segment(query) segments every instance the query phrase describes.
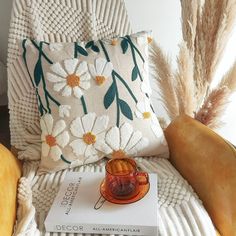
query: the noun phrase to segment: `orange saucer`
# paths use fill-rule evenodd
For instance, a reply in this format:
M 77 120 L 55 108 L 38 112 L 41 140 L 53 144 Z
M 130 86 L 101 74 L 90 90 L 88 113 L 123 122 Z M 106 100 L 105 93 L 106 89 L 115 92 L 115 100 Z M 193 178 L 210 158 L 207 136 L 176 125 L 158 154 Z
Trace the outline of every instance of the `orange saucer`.
M 150 183 L 149 183 L 145 185 L 140 185 L 139 190 L 140 190 L 138 194 L 135 196 L 129 199 L 117 199 L 108 194 L 105 190 L 105 180 L 103 180 L 100 186 L 100 192 L 103 197 L 108 201 L 112 203 L 119 204 L 128 204 L 136 202 L 143 198 L 148 192 L 150 187 Z

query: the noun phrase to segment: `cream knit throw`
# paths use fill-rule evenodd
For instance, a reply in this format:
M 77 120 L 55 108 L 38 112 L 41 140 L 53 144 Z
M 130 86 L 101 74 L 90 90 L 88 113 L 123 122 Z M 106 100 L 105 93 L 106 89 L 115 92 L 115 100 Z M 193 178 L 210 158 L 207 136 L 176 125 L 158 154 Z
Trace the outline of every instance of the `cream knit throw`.
M 158 191 L 159 212 L 158 216 L 159 222 L 159 236 L 211 236 L 216 235 L 213 225 L 207 213 L 196 195 L 188 184 L 171 165 L 166 159 L 156 158 L 136 158 L 139 167 L 143 170 L 158 174 Z M 41 234 L 46 236 L 53 235 L 49 233 L 45 233 L 44 221 L 55 197 L 59 189 L 60 184 L 63 180 L 68 170 L 61 171 L 54 174 L 49 174 L 41 176 L 34 176 L 38 166 L 38 162 L 25 162 L 23 169 L 25 177 L 21 178 L 18 196 L 19 202 L 18 217 L 18 221 L 16 225 L 15 235 L 19 236 L 32 236 Z M 105 162 L 107 160 L 103 160 L 98 163 L 79 167 L 69 171 L 88 172 L 104 172 Z M 72 234 L 54 233 L 53 236 L 78 235 L 82 234 Z
M 41 148 L 39 119 L 34 90 L 31 85 L 25 78 L 26 73 L 18 49 L 18 40 L 28 37 L 51 42 L 61 42 L 94 39 L 111 36 L 129 34 L 131 30 L 123 0 L 14 0 L 9 34 L 8 61 L 8 72 L 9 86 L 8 90 L 10 114 L 11 144 L 20 150 L 19 158 L 24 160 L 23 173 L 18 189 L 18 204 L 17 221 L 15 227 L 15 235 L 27 236 L 48 235 L 78 235 L 76 234 L 44 233 L 44 221 L 67 170 L 41 176 L 35 176 L 39 161 Z M 214 227 L 208 215 L 193 190 L 171 165 L 166 159 L 154 158 L 138 158 L 137 161 L 140 168 L 146 171 L 157 173 L 159 181 L 158 185 L 159 217 L 159 236 L 210 236 L 215 235 Z M 72 171 L 88 171 L 93 172 L 104 171 L 105 159 L 99 163 L 76 168 Z

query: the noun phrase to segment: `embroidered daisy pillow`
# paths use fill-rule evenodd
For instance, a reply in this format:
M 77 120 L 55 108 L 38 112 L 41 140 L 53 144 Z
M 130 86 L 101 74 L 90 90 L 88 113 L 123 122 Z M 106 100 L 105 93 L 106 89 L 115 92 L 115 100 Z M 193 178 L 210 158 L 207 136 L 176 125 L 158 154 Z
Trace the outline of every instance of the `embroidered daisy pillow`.
M 154 113 L 150 100 L 151 90 L 148 75 L 148 46 L 150 39 L 145 31 L 137 34 L 108 40 L 91 41 L 84 43 L 54 43 L 38 42 L 27 39 L 22 42 L 22 57 L 29 77 L 36 92 L 40 117 L 42 148 L 42 152 L 39 173 L 50 172 L 98 161 L 104 157 L 118 158 L 126 156 L 167 156 L 168 150 L 164 134 Z

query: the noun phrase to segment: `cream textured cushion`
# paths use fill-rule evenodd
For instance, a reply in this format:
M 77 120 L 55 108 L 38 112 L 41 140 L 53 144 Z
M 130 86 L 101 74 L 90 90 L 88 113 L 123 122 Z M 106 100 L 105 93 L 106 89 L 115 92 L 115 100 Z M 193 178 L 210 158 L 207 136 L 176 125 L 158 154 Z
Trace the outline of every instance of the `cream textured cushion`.
M 156 155 L 167 156 L 168 150 L 164 134 L 154 113 L 150 100 L 151 90 L 148 75 L 148 46 L 150 39 L 147 32 L 143 32 L 133 35 L 107 40 L 91 41 L 84 43 L 54 43 L 38 42 L 31 40 L 22 40 L 22 54 L 29 78 L 35 88 L 40 116 L 40 123 L 42 131 L 42 154 L 39 172 L 52 172 L 67 168 L 94 162 L 99 160 L 105 156 L 113 157 L 134 156 L 151 156 Z

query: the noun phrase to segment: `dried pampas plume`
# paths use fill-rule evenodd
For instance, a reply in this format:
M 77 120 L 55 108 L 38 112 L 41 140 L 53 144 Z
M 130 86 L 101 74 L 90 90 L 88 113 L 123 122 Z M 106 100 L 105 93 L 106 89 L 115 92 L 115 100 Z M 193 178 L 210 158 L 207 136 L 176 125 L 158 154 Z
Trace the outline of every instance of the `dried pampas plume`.
M 220 88 L 226 86 L 229 90 L 233 92 L 236 91 L 236 61 L 234 64 L 228 72 L 228 73 L 225 74 L 220 83 L 218 87 Z
M 179 57 L 178 55 L 177 61 L 178 67 L 177 72 L 175 76 L 176 84 L 177 82 L 176 91 L 179 103 L 179 114 L 186 114 L 192 117 L 195 110 L 196 102 L 193 95 L 195 94 L 195 89 L 193 75 L 193 62 L 190 50 L 189 51 L 185 42 L 183 42 L 180 46 Z
M 194 52 L 195 45 L 194 47 L 195 42 L 196 31 L 197 21 L 197 17 L 199 5 L 199 1 L 197 0 L 189 1 L 181 0 L 182 14 L 182 32 L 184 41 L 187 43 L 187 47 L 193 52 Z
M 151 53 L 150 57 L 151 61 L 151 66 L 153 70 L 156 80 L 161 91 L 161 96 L 164 106 L 164 107 L 168 114 L 171 119 L 174 119 L 179 113 L 178 99 L 177 96 L 175 88 L 175 83 L 174 76 L 172 72 L 172 69 L 169 60 L 166 55 L 162 52 L 161 48 L 154 42 L 153 42 L 151 46 Z
M 205 0 L 201 6 L 201 1 L 195 0 L 180 0 L 182 8 L 182 29 L 183 41 L 180 46 L 180 50 L 177 59 L 177 71 L 173 71 L 170 65 L 170 61 L 165 57 L 161 48 L 154 44 L 151 51 L 151 59 L 155 78 L 160 88 L 163 102 L 170 119 L 174 119 L 178 115 L 184 113 L 193 116 L 204 124 L 214 129 L 219 127 L 221 123 L 221 117 L 228 103 L 229 98 L 232 92 L 236 90 L 236 61 L 229 71 L 225 74 L 216 88 L 210 92 L 210 88 L 220 61 L 234 25 L 236 14 L 236 0 Z
M 227 103 L 227 98 L 229 94 L 229 89 L 226 87 L 222 87 L 222 88 L 214 90 L 209 94 L 209 96 L 205 99 L 204 104 L 198 112 L 196 113 L 195 118 L 204 124 L 213 129 L 217 129 L 218 128 L 222 125 L 222 121 L 218 118 L 222 113 Z

